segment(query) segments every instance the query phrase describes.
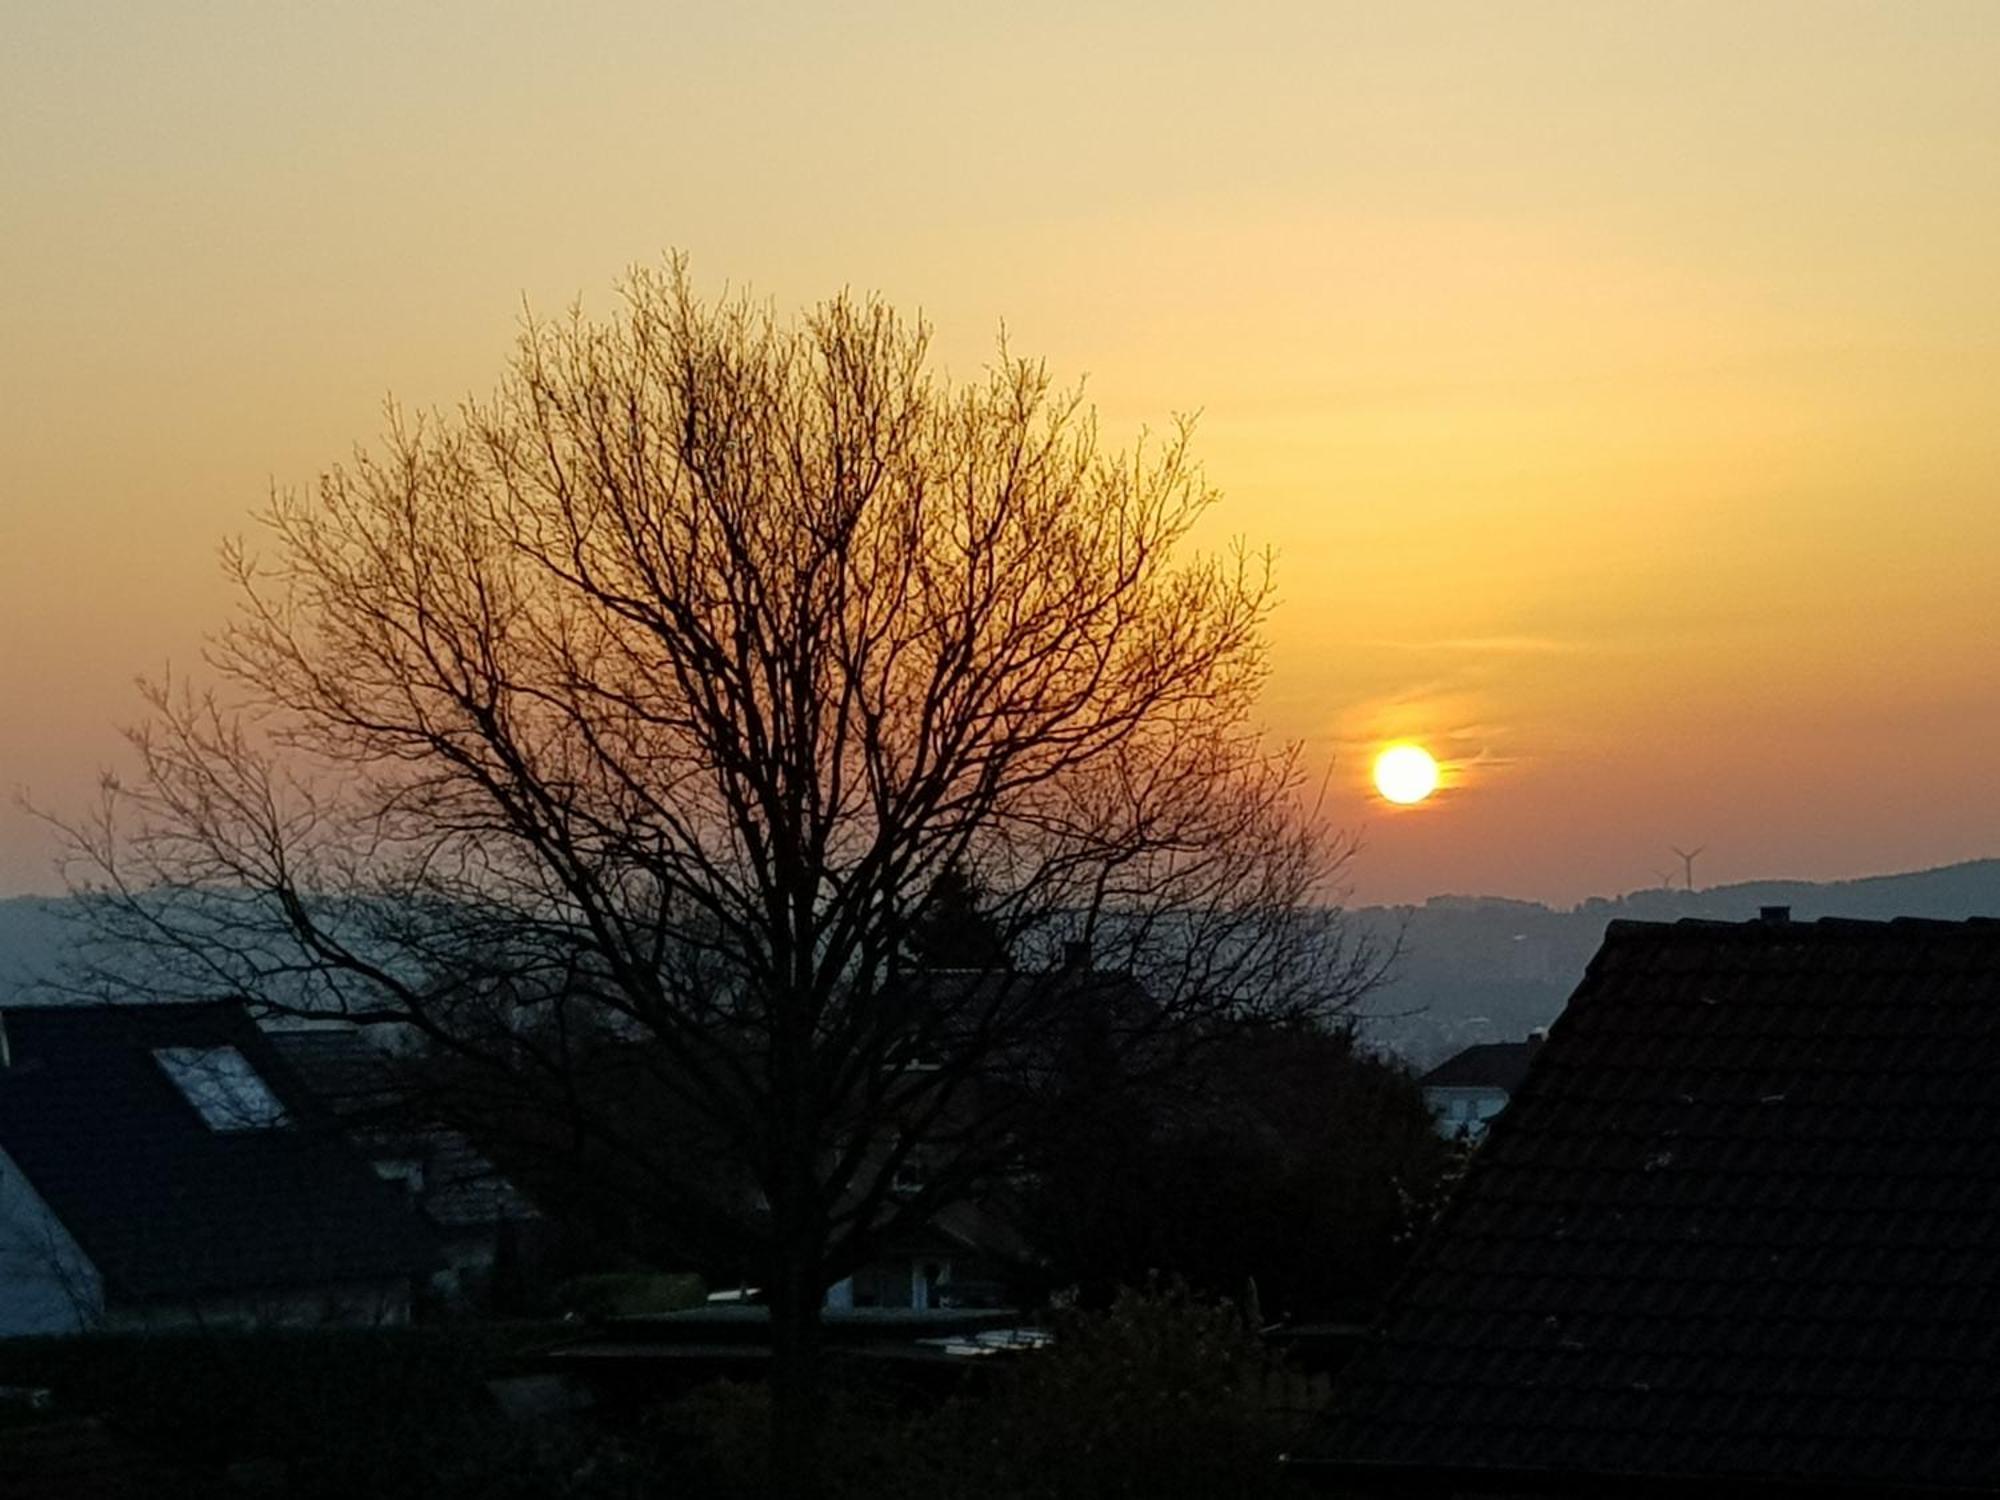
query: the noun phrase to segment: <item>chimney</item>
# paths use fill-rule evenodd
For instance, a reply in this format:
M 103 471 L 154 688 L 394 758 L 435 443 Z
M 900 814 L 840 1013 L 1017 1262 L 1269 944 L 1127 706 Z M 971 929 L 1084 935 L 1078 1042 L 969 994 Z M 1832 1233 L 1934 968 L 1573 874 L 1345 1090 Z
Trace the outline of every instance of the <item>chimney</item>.
M 1092 966 L 1092 943 L 1086 939 L 1066 941 L 1063 946 L 1062 957 L 1062 970 L 1066 972 L 1088 972 Z
M 1530 1030 L 1525 1040 L 1531 1057 L 1547 1041 L 1548 1031 L 1546 1027 L 1537 1027 Z
M 1764 923 L 1774 925 L 1789 923 L 1791 919 L 1791 908 L 1787 905 L 1765 905 L 1760 907 L 1759 920 Z

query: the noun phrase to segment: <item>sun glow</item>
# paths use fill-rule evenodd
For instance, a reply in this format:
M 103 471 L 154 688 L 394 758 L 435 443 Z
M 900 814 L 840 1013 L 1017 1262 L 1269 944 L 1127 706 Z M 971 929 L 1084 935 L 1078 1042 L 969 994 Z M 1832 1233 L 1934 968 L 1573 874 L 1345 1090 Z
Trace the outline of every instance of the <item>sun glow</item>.
M 1440 779 L 1439 768 L 1434 758 L 1419 745 L 1395 745 L 1383 751 L 1374 762 L 1374 782 L 1381 795 L 1394 804 L 1409 805 L 1421 802 L 1436 790 Z

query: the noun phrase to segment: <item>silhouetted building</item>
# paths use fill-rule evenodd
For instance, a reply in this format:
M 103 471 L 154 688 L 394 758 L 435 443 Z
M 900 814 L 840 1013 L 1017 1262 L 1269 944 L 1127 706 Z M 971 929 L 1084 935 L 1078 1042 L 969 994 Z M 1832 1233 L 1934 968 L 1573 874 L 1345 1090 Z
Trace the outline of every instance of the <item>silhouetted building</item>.
M 227 1324 L 392 1323 L 408 1319 L 414 1285 L 441 1266 L 437 1243 L 396 1188 L 373 1173 L 239 1005 L 148 1004 L 0 1008 L 0 1335 Z
M 1877 1494 L 2000 1489 L 2000 1103 L 2000 921 L 1791 922 L 1779 908 L 1748 924 L 1613 922 L 1600 952 L 1377 1328 L 1337 1388 L 1328 1419 L 1295 1460 L 1299 1471 L 1351 1494 Z
M 306 1087 L 343 1125 L 350 1140 L 382 1178 L 399 1184 L 442 1243 L 448 1264 L 443 1291 L 452 1296 L 476 1296 L 507 1252 L 520 1253 L 522 1235 L 542 1218 L 539 1212 L 463 1132 L 442 1123 L 426 1105 L 424 1093 L 398 1074 L 393 1060 L 352 1028 L 275 1030 L 266 1035 Z
M 1440 1133 L 1449 1138 L 1480 1139 L 1492 1119 L 1500 1113 L 1527 1073 L 1529 1063 L 1544 1038 L 1539 1032 L 1520 1042 L 1479 1044 L 1462 1050 L 1425 1074 L 1419 1081 Z
M 939 1139 L 917 1143 L 894 1173 L 884 1214 L 919 1198 L 935 1176 L 957 1166 L 952 1142 L 970 1119 L 1000 1123 L 974 1132 L 983 1169 L 976 1180 L 915 1221 L 893 1227 L 870 1260 L 827 1289 L 826 1307 L 838 1311 L 879 1309 L 911 1312 L 999 1308 L 1013 1301 L 1042 1258 L 1021 1225 L 1023 1192 L 1060 1147 L 1078 1095 L 1117 1086 L 1116 1074 L 1158 1046 L 1159 1009 L 1130 973 L 1094 968 L 1088 944 L 1071 943 L 1058 967 L 1046 970 L 947 968 L 919 970 L 893 992 L 892 1002 L 911 1014 L 909 1054 L 900 1065 L 921 1071 L 945 1065 L 925 1061 L 931 1045 L 947 1060 L 964 1056 L 966 1035 L 991 1035 L 991 1045 L 977 1051 L 976 1075 L 961 1083 L 956 1108 L 943 1111 L 932 1127 Z

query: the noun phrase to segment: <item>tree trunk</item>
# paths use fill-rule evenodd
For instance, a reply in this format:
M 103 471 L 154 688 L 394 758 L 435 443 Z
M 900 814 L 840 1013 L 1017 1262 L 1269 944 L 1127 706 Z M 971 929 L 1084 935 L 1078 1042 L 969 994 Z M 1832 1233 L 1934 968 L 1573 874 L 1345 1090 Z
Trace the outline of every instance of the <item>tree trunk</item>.
M 820 1444 L 823 1404 L 820 1383 L 822 1291 L 816 1258 L 802 1253 L 796 1245 L 780 1243 L 775 1256 L 774 1275 L 768 1301 L 772 1342 L 771 1396 L 773 1424 L 773 1476 L 775 1493 L 807 1500 L 821 1492 Z

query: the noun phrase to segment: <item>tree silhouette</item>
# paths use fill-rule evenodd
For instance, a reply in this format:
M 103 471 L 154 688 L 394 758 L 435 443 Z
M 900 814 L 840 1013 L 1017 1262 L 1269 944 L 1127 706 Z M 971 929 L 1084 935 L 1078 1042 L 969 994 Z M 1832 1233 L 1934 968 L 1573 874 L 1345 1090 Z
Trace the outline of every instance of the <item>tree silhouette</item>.
M 528 323 L 498 391 L 447 416 L 391 417 L 383 444 L 264 509 L 265 549 L 224 548 L 240 603 L 210 652 L 214 688 L 151 685 L 135 775 L 71 830 L 76 876 L 110 938 L 146 944 L 154 990 L 250 996 L 275 1013 L 343 1016 L 418 1036 L 488 1108 L 546 1121 L 622 1167 L 689 1236 L 744 1246 L 770 1297 L 781 1446 L 795 1478 L 810 1472 L 822 1290 L 900 1227 L 977 1188 L 1005 1153 L 1026 1092 L 991 1085 L 1030 1053 L 1074 991 L 1038 978 L 1076 940 L 1145 987 L 1150 1007 L 1122 1021 L 1116 1045 L 1159 1066 L 1221 1022 L 1321 1016 L 1350 1004 L 1373 970 L 1320 906 L 1347 847 L 1300 816 L 1295 759 L 1250 728 L 1271 594 L 1266 559 L 1189 553 L 1189 528 L 1212 504 L 1182 427 L 1128 455 L 1103 451 L 1091 415 L 1036 363 L 1002 353 L 983 380 L 952 386 L 927 370 L 927 331 L 874 300 L 839 296 L 794 323 L 745 298 L 705 303 L 679 260 L 629 277 L 616 316 Z M 957 987 L 946 1004 L 902 975 L 908 963 L 1004 958 L 1020 980 Z M 951 1143 L 919 1194 L 890 1190 L 909 1153 L 945 1134 Z M 629 1109 L 635 1077 L 674 1100 L 671 1112 Z M 624 1081 L 609 1091 L 577 1084 L 607 1070 Z
M 909 947 L 913 961 L 925 969 L 1007 970 L 1013 966 L 1007 942 L 998 922 L 984 910 L 985 891 L 955 863 L 942 870 L 931 887 L 926 900 L 913 921 Z
M 1220 1296 L 1254 1282 L 1270 1315 L 1366 1321 L 1400 1266 L 1413 1230 L 1428 1211 L 1458 1153 L 1438 1133 L 1415 1080 L 1398 1065 L 1360 1050 L 1346 1029 L 1233 1029 L 1179 1074 L 1174 1091 L 1077 1110 L 1065 1122 L 1066 1149 L 1038 1179 L 1030 1210 L 1031 1235 L 1049 1259 L 1045 1274 L 1100 1301 L 1118 1286 L 1138 1285 L 1153 1268 L 1169 1268 L 1201 1290 Z

